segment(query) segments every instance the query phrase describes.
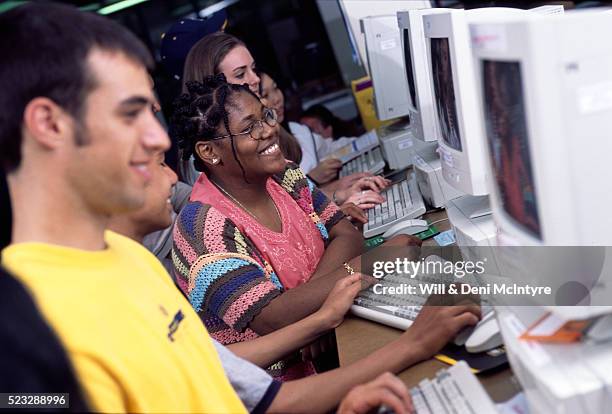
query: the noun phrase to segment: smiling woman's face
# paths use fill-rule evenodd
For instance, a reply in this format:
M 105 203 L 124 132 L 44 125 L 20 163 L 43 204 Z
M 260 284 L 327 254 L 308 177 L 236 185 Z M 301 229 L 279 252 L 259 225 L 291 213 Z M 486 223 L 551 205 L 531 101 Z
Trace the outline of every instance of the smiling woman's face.
M 219 72 L 224 74 L 228 83 L 235 84 L 248 84 L 250 90 L 258 95 L 259 93 L 260 78 L 255 71 L 256 68 L 254 59 L 246 47 L 239 45 L 228 52 L 227 54 L 219 64 L 218 68 Z
M 279 146 L 279 128 L 278 124 L 273 127 L 263 122 L 263 133 L 259 140 L 252 139 L 249 134 L 237 135 L 233 137 L 235 144 L 237 156 L 245 171 L 247 179 L 256 179 L 265 178 L 283 171 L 286 163 Z M 229 126 L 232 134 L 239 134 L 248 130 L 264 118 L 264 107 L 259 100 L 247 92 L 240 92 L 232 95 L 227 105 Z M 219 173 L 242 178 L 242 171 L 233 156 L 230 137 L 212 142 L 216 153 L 222 162 L 218 165 L 213 165 L 212 169 L 219 168 Z M 224 135 L 229 133 L 222 124 L 218 129 L 218 135 Z

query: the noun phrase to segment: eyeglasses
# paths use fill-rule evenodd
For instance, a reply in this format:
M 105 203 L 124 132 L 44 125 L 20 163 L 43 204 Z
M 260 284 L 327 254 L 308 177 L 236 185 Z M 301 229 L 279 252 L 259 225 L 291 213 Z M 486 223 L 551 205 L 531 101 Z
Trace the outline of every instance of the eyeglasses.
M 272 127 L 276 126 L 278 122 L 278 118 L 275 110 L 271 108 L 264 108 L 263 113 L 263 118 L 259 120 L 255 121 L 247 128 L 243 131 L 239 133 L 232 133 L 220 136 L 213 137 L 209 140 L 218 140 L 233 136 L 245 135 L 249 135 L 251 139 L 256 140 L 262 139 L 264 131 L 264 121 L 268 126 Z

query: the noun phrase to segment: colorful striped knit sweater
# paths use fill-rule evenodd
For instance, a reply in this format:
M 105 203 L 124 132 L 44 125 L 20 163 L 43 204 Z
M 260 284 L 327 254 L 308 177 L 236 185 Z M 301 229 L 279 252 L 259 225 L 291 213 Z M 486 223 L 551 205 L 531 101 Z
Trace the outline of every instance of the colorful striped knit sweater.
M 250 239 L 241 233 L 234 223 L 214 207 L 191 200 L 179 214 L 173 233 L 173 246 L 172 255 L 175 278 L 204 322 L 212 337 L 224 344 L 239 342 L 257 337 L 256 333 L 248 328 L 248 324 L 271 300 L 282 293 L 284 289 L 273 269 Z M 300 207 L 312 220 L 325 242 L 329 239 L 328 232 L 344 215 L 304 174 L 297 165 L 289 162 L 283 173 L 273 177 L 292 197 Z

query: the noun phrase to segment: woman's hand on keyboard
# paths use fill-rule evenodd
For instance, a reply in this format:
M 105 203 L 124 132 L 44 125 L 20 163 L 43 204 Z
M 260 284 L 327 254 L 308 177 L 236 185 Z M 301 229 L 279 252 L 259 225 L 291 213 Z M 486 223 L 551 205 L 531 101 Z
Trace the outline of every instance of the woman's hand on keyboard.
M 347 216 L 356 221 L 365 224 L 369 220 L 364 210 L 359 207 L 353 203 L 350 202 L 346 202 L 340 206 L 340 210 Z
M 348 188 L 352 190 L 353 192 L 357 191 L 370 190 L 379 193 L 390 185 L 391 181 L 381 176 L 374 176 L 368 173 L 360 173 L 363 175 L 353 182 Z M 348 177 L 358 176 L 361 174 L 354 174 Z M 343 189 L 340 186 L 339 189 Z
M 336 200 L 340 202 L 352 202 L 362 208 L 367 209 L 372 207 L 385 201 L 385 198 L 379 194 L 383 190 L 390 184 L 390 181 L 380 176 L 373 176 L 368 173 L 360 173 L 347 176 L 338 181 L 353 179 L 352 183 L 347 186 L 341 183 L 338 187 L 335 194 Z M 356 179 L 353 177 L 359 177 Z
M 391 410 L 396 414 L 405 414 L 414 412 L 412 400 L 409 391 L 403 382 L 397 377 L 390 373 L 384 373 L 372 381 L 365 384 L 354 387 L 345 397 L 342 401 L 337 412 L 340 414 L 363 414 L 374 412 L 378 408 L 382 406 Z
M 402 336 L 402 339 L 410 343 L 410 347 L 416 346 L 420 352 L 423 359 L 429 358 L 437 353 L 441 349 L 465 327 L 469 325 L 473 325 L 477 324 L 481 317 L 480 306 L 474 303 L 465 301 L 453 306 L 441 306 L 438 304 L 443 303 L 438 296 L 432 295 L 422 308 L 414 322 Z
M 378 204 L 384 203 L 385 198 L 379 194 L 371 190 L 365 190 L 354 193 L 346 199 L 345 203 L 352 203 L 360 208 L 365 210 L 370 209 L 374 207 Z
M 321 185 L 329 182 L 335 179 L 338 174 L 338 170 L 342 167 L 342 163 L 339 159 L 331 158 L 322 161 L 313 169 L 309 171 L 308 175 L 312 177 L 315 181 Z
M 362 179 L 372 177 L 372 174 L 368 172 L 358 172 L 360 173 L 355 173 L 339 178 L 336 184 L 336 190 L 340 191 L 344 190 L 348 190 L 352 186 Z
M 377 280 L 372 277 L 364 275 L 360 273 L 355 273 L 337 281 L 334 287 L 327 296 L 327 298 L 317 313 L 321 317 L 328 329 L 333 329 L 341 324 L 345 316 L 359 292 L 369 287 Z

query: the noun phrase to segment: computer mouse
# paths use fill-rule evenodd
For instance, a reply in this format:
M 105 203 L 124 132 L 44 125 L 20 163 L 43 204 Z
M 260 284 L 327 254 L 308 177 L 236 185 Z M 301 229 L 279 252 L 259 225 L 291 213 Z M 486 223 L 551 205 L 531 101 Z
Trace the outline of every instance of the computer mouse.
M 465 343 L 466 350 L 470 353 L 477 353 L 487 351 L 496 348 L 503 344 L 503 342 L 498 323 L 496 318 L 490 318 L 477 325 L 476 327 Z
M 384 239 L 388 239 L 397 235 L 402 234 L 412 235 L 417 234 L 428 229 L 429 225 L 425 220 L 417 219 L 407 219 L 393 225 L 385 232 L 384 232 L 382 236 Z
M 473 326 L 469 326 L 463 329 L 457 334 L 453 340 L 453 343 L 458 346 L 464 346 L 467 340 L 478 327 L 483 324 L 490 318 L 495 318 L 495 313 L 492 307 L 485 304 L 482 308 L 482 318 L 477 324 Z

